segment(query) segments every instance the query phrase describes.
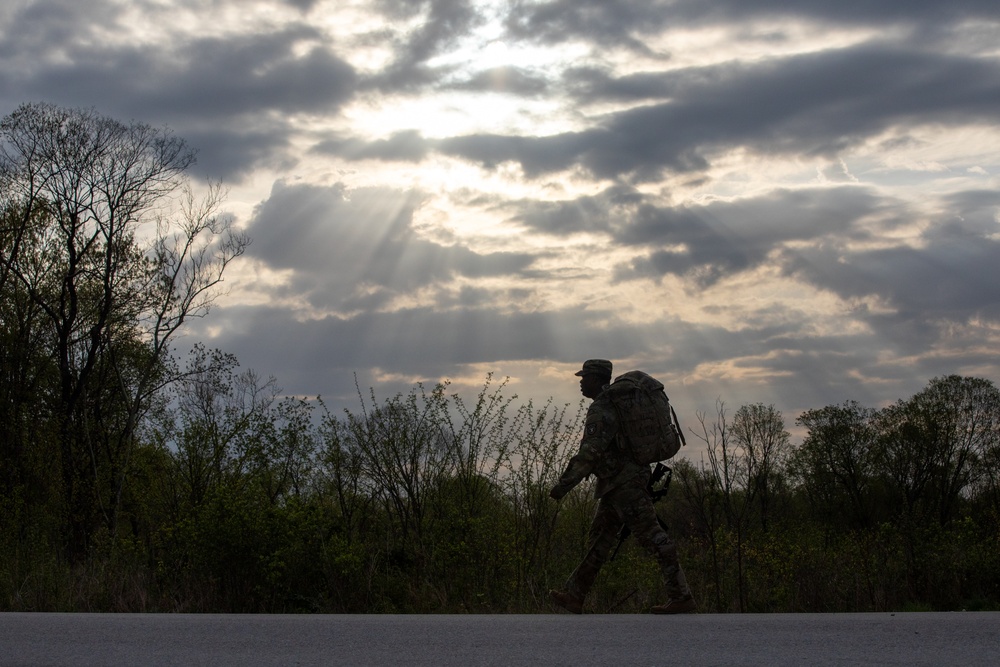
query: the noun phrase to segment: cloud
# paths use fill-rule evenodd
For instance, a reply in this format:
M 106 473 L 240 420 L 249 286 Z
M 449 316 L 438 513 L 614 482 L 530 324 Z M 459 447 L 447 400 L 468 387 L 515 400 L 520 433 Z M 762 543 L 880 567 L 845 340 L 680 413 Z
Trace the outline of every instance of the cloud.
M 604 234 L 615 248 L 638 248 L 646 252 L 615 268 L 616 280 L 653 279 L 673 275 L 690 280 L 703 289 L 730 275 L 754 269 L 771 260 L 772 254 L 792 243 L 819 242 L 828 239 L 863 241 L 869 239 L 878 230 L 886 231 L 907 221 L 901 203 L 881 195 L 871 188 L 858 186 L 818 187 L 775 190 L 761 195 L 699 204 L 663 205 L 657 199 L 625 186 L 614 186 L 595 196 L 586 196 L 564 201 L 524 201 L 507 203 L 506 208 L 513 211 L 510 219 L 536 232 L 561 237 L 582 233 Z
M 991 0 L 853 2 L 754 0 L 562 0 L 508 3 L 467 0 L 376 0 L 347 3 L 321 0 L 26 1 L 0 8 L 0 114 L 37 99 L 171 128 L 199 152 L 195 176 L 225 179 L 254 243 L 234 267 L 242 282 L 191 330 L 297 394 L 353 393 L 354 371 L 363 386 L 470 374 L 517 368 L 525 398 L 543 396 L 549 379 L 589 357 L 604 356 L 662 375 L 690 409 L 711 408 L 715 400 L 776 402 L 787 413 L 853 398 L 871 404 L 913 393 L 935 373 L 996 373 L 998 227 L 997 163 L 1000 69 L 996 48 L 1000 6 Z M 572 376 L 552 385 L 578 399 Z
M 299 9 L 304 13 L 308 13 L 315 6 L 321 1 L 319 0 L 282 0 L 290 5 Z
M 803 20 L 836 25 L 888 26 L 909 25 L 931 30 L 978 19 L 996 19 L 1000 14 L 996 4 L 988 0 L 957 0 L 945 3 L 934 0 L 889 0 L 882 2 L 830 2 L 826 0 L 809 0 L 791 3 L 781 0 L 722 0 L 710 2 L 699 0 L 553 0 L 515 5 L 506 21 L 510 32 L 520 38 L 555 44 L 582 39 L 604 46 L 619 46 L 639 51 L 648 51 L 643 37 L 659 34 L 671 28 L 718 25 L 731 26 L 759 20 L 780 26 L 782 20 Z
M 208 128 L 188 129 L 184 134 L 185 141 L 197 151 L 197 162 L 190 170 L 191 174 L 207 181 L 235 182 L 258 168 L 285 169 L 292 167 L 298 161 L 289 151 L 294 130 L 285 122 L 279 119 L 264 118 L 255 122 L 249 120 L 234 126 L 225 125 Z
M 481 133 L 430 140 L 413 130 L 377 142 L 335 141 L 321 145 L 320 149 L 349 158 L 416 159 L 433 150 L 493 169 L 506 162 L 517 162 L 529 179 L 581 166 L 599 179 L 631 178 L 639 182 L 659 180 L 665 172 L 697 172 L 706 170 L 717 156 L 742 148 L 763 155 L 834 157 L 896 127 L 911 124 L 971 125 L 991 123 L 1000 111 L 1000 64 L 993 60 L 961 56 L 933 55 L 870 44 L 751 63 L 733 63 L 614 78 L 599 70 L 572 70 L 568 76 L 581 103 L 589 105 L 626 98 L 668 100 L 596 117 L 586 129 L 543 136 L 524 136 Z
M 643 52 L 649 51 L 635 33 L 658 31 L 669 21 L 672 13 L 669 3 L 654 0 L 649 2 L 613 0 L 605 2 L 601 0 L 558 0 L 551 2 L 515 4 L 507 19 L 507 28 L 511 34 L 523 39 L 531 39 L 552 43 L 559 43 L 582 37 L 597 44 L 606 45 L 620 44 Z
M 504 93 L 524 97 L 532 97 L 548 92 L 550 88 L 549 78 L 520 67 L 508 66 L 500 66 L 481 71 L 465 79 L 452 84 L 446 84 L 441 87 L 445 90 L 455 90 L 473 92 L 489 92 Z
M 311 152 L 336 156 L 351 160 L 359 160 L 374 159 L 387 161 L 419 162 L 430 154 L 431 146 L 419 133 L 413 130 L 404 130 L 390 135 L 388 139 L 365 141 L 354 137 L 332 136 L 318 143 L 312 148 Z
M 870 297 L 879 299 L 887 309 L 863 314 L 868 321 L 882 329 L 892 328 L 894 335 L 912 341 L 908 351 L 915 353 L 947 335 L 950 326 L 967 324 L 973 319 L 982 319 L 1000 325 L 1000 285 L 993 277 L 996 266 L 1000 266 L 1000 241 L 952 223 L 936 224 L 923 234 L 917 247 L 902 245 L 888 248 L 854 251 L 835 245 L 810 247 L 787 252 L 784 258 L 787 272 L 821 288 L 832 291 L 845 300 L 858 300 Z
M 666 101 L 606 115 L 587 130 L 538 138 L 482 136 L 455 138 L 442 143 L 442 151 L 490 166 L 504 160 L 515 160 L 531 175 L 583 166 L 597 178 L 615 178 L 632 175 L 640 180 L 656 180 L 664 171 L 681 172 L 705 170 L 713 156 L 742 146 L 758 153 L 832 157 L 902 123 L 986 124 L 1000 112 L 1000 67 L 995 60 L 925 54 L 867 46 L 776 59 L 758 63 L 689 68 L 647 77 L 630 87 L 610 78 L 604 83 L 592 82 L 584 100 L 589 103 L 621 97 L 624 88 L 631 88 L 633 96 L 670 98 Z
M 285 113 L 316 112 L 333 113 L 354 94 L 358 78 L 350 65 L 318 44 L 310 44 L 320 37 L 310 29 L 293 26 L 277 32 L 226 39 L 197 39 L 181 46 L 165 57 L 143 64 L 155 78 L 138 89 L 143 99 L 166 107 L 175 115 L 222 117 L 264 111 L 276 111 Z M 304 54 L 296 54 L 297 47 L 306 47 Z
M 304 295 L 317 307 L 333 308 L 372 306 L 374 295 L 381 304 L 394 295 L 410 293 L 420 288 L 459 277 L 473 278 L 515 276 L 529 268 L 535 259 L 531 253 L 477 253 L 461 245 L 444 246 L 419 236 L 413 228 L 413 214 L 425 196 L 417 192 L 380 188 L 348 189 L 342 185 L 326 187 L 305 184 L 291 185 L 277 181 L 266 201 L 259 205 L 247 230 L 254 240 L 249 254 L 275 269 L 291 269 L 294 273 L 293 292 Z
M 104 44 L 87 39 L 86 25 L 77 36 L 61 43 L 62 56 L 36 59 L 28 71 L 6 72 L 6 85 L 26 96 L 35 97 L 58 91 L 62 97 L 76 99 L 76 105 L 98 105 L 105 109 L 109 103 L 127 113 L 176 121 L 205 121 L 269 111 L 294 112 L 333 112 L 354 94 L 358 80 L 353 68 L 321 45 L 321 35 L 305 25 L 289 24 L 272 32 L 220 37 L 183 38 L 170 43 L 133 45 Z
M 506 162 L 518 162 L 527 177 L 534 178 L 547 173 L 569 168 L 578 160 L 591 134 L 563 133 L 554 136 L 540 137 L 508 136 L 493 134 L 479 134 L 441 139 L 435 143 L 441 153 L 475 162 L 487 169 L 493 169 Z
M 34 2 L 6 3 L 6 7 L 0 17 L 4 38 L 0 42 L 0 62 L 17 65 L 23 68 L 21 74 L 28 74 L 55 61 L 64 60 L 80 45 L 93 37 L 96 25 L 114 29 L 121 27 L 121 14 L 112 3 L 98 1 L 86 4 L 69 0 L 43 0 Z
M 490 308 L 488 303 L 443 311 L 433 308 L 418 308 L 381 312 L 363 312 L 350 317 L 330 317 L 302 320 L 294 310 L 280 307 L 222 308 L 213 313 L 214 324 L 221 333 L 209 342 L 235 354 L 240 359 L 260 360 L 253 367 L 262 374 L 280 374 L 281 383 L 286 392 L 353 395 L 353 376 L 358 372 L 364 388 L 373 375 L 373 369 L 391 369 L 394 374 L 431 380 L 467 374 L 469 364 L 478 368 L 492 367 L 502 377 L 513 363 L 554 359 L 570 365 L 597 355 L 595 351 L 611 351 L 619 355 L 636 354 L 644 347 L 640 332 L 626 324 L 608 326 L 612 313 L 568 309 L 543 312 L 503 312 Z M 567 376 L 566 389 L 575 387 L 571 376 Z
M 483 16 L 471 0 L 379 0 L 372 5 L 385 14 L 393 24 L 399 22 L 415 24 L 414 29 L 394 31 L 392 35 L 392 44 L 395 56 L 390 64 L 366 82 L 367 86 L 385 92 L 415 92 L 437 83 L 440 73 L 451 71 L 449 67 L 429 67 L 427 62 L 454 45 L 483 21 Z
M 647 199 L 635 189 L 627 186 L 620 185 L 608 188 L 595 196 L 583 196 L 569 200 L 520 200 L 506 202 L 499 207 L 510 212 L 510 221 L 523 226 L 532 231 L 559 237 L 565 237 L 580 233 L 601 233 L 610 234 L 620 219 L 633 216 L 636 208 Z
M 356 92 L 359 78 L 351 66 L 324 47 L 320 33 L 305 25 L 292 23 L 269 32 L 218 37 L 180 37 L 168 43 L 123 43 L 98 39 L 98 20 L 109 6 L 95 3 L 94 14 L 76 15 L 78 2 L 69 9 L 43 3 L 30 6 L 16 18 L 8 33 L 16 45 L 26 38 L 19 33 L 22 25 L 32 41 L 58 43 L 58 48 L 44 50 L 35 43 L 23 47 L 39 56 L 25 60 L 16 47 L 0 50 L 0 88 L 5 89 L 4 100 L 42 100 L 66 106 L 97 108 L 103 114 L 169 126 L 199 151 L 199 175 L 231 181 L 259 166 L 287 166 L 294 160 L 285 153 L 297 129 L 287 117 L 300 113 L 335 114 Z M 29 26 L 33 16 L 45 6 L 67 19 L 47 19 L 34 28 Z M 108 15 L 110 26 L 122 17 Z M 78 24 L 66 25 L 76 17 Z
M 210 341 L 242 359 L 261 360 L 254 369 L 265 374 L 279 374 L 286 393 L 335 395 L 347 406 L 355 400 L 355 373 L 363 390 L 376 385 L 381 396 L 408 389 L 409 380 L 394 382 L 378 377 L 383 368 L 403 378 L 418 378 L 431 383 L 443 378 L 466 376 L 470 367 L 503 376 L 541 362 L 573 366 L 592 356 L 613 357 L 619 370 L 639 366 L 666 381 L 689 423 L 697 409 L 709 408 L 721 396 L 732 406 L 759 401 L 803 410 L 852 398 L 873 405 L 885 398 L 886 387 L 920 384 L 923 372 L 944 372 L 948 365 L 901 366 L 885 362 L 886 342 L 874 333 L 845 332 L 823 336 L 812 330 L 808 313 L 789 311 L 761 315 L 759 323 L 736 329 L 675 319 L 653 318 L 638 324 L 617 319 L 615 312 L 572 307 L 530 312 L 509 312 L 492 309 L 481 293 L 470 303 L 444 311 L 429 307 L 302 320 L 294 310 L 285 308 L 224 308 L 213 314 L 214 327 L 222 333 Z M 576 397 L 574 381 L 569 374 L 557 387 L 561 397 Z M 719 376 L 742 377 L 741 382 L 721 382 Z
M 736 273 L 752 270 L 772 260 L 773 254 L 793 243 L 865 237 L 869 234 L 868 224 L 873 217 L 882 215 L 887 205 L 874 192 L 862 188 L 839 187 L 775 191 L 764 196 L 728 202 L 715 202 L 702 206 L 686 206 L 668 209 L 645 206 L 638 211 L 632 222 L 619 231 L 617 237 L 623 244 L 648 246 L 652 251 L 616 268 L 616 278 L 625 280 L 643 277 L 655 279 L 670 274 L 689 279 L 702 289 Z

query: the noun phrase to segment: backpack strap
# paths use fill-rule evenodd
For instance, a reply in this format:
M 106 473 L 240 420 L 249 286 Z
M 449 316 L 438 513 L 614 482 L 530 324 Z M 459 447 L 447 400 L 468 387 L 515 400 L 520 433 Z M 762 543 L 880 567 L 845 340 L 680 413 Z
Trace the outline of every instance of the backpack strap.
M 675 411 L 672 404 L 670 404 L 668 399 L 668 403 L 670 406 L 670 411 L 671 417 L 675 431 L 679 438 L 682 446 L 686 446 L 686 440 L 685 438 Z

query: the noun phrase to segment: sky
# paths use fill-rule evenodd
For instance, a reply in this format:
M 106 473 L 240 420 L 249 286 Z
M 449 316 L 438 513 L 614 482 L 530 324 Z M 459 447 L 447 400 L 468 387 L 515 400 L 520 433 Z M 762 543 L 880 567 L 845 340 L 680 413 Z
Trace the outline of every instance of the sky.
M 115 119 L 166 126 L 198 152 L 194 183 L 221 182 L 228 191 L 225 210 L 253 239 L 247 252 L 226 274 L 225 290 L 208 317 L 192 322 L 181 346 L 196 340 L 236 355 L 242 367 L 276 379 L 286 395 L 321 397 L 334 409 L 358 407 L 355 384 L 382 397 L 449 379 L 452 391 L 473 398 L 489 373 L 522 402 L 579 403 L 576 371 L 586 358 L 611 358 L 617 372 L 640 368 L 662 380 L 684 426 L 697 427 L 696 416 L 759 402 L 779 409 L 792 433 L 799 413 L 852 400 L 877 408 L 911 396 L 935 377 L 954 374 L 1000 380 L 1000 3 L 991 0 L 279 0 L 9 0 L 0 7 L 0 116 L 29 101 L 96 110 Z

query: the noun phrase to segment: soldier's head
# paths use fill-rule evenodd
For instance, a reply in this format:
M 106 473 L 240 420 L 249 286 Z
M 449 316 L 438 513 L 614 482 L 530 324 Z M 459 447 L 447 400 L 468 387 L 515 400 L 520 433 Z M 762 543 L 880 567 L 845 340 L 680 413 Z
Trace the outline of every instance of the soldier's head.
M 582 369 L 575 374 L 580 377 L 580 386 L 581 392 L 585 397 L 593 399 L 601 392 L 604 386 L 610 383 L 611 379 L 613 366 L 611 361 L 600 359 L 592 359 L 584 362 Z

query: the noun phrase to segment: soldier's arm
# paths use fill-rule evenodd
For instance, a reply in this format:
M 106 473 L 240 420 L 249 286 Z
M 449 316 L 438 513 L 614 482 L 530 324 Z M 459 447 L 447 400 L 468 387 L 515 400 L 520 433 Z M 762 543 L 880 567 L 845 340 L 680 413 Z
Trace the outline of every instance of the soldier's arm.
M 615 435 L 615 424 L 613 412 L 607 409 L 602 401 L 596 400 L 589 408 L 584 428 L 584 433 L 578 453 L 571 458 L 557 485 L 550 491 L 550 496 L 556 499 L 560 499 L 592 472 L 608 448 Z

